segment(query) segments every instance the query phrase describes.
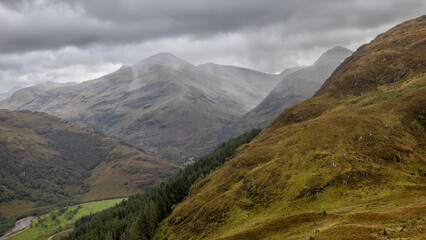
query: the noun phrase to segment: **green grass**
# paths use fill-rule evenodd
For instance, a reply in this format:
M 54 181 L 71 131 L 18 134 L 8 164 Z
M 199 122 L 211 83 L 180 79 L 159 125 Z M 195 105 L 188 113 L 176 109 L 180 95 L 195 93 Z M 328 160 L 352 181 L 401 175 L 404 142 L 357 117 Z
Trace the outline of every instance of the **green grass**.
M 99 201 L 87 203 L 66 208 L 57 210 L 40 216 L 33 220 L 32 224 L 29 228 L 25 229 L 17 234 L 6 239 L 8 240 L 31 240 L 46 239 L 57 232 L 68 229 L 73 227 L 73 223 L 80 218 L 85 215 L 89 215 L 91 213 L 95 213 L 111 207 L 123 200 L 123 199 L 116 199 Z M 75 210 L 79 208 L 77 212 L 70 218 L 67 219 L 66 215 Z

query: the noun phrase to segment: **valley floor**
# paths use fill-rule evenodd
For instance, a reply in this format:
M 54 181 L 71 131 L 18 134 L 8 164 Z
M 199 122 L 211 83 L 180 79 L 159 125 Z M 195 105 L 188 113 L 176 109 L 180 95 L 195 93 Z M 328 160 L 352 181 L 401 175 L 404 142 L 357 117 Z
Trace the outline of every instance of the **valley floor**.
M 63 230 L 72 229 L 74 222 L 83 216 L 98 212 L 111 207 L 121 202 L 124 198 L 119 199 L 115 199 L 92 202 L 86 203 L 57 210 L 51 212 L 40 216 L 34 219 L 31 225 L 27 228 L 23 230 L 12 236 L 6 238 L 3 240 L 44 240 L 50 237 L 54 237 L 53 235 L 62 231 Z

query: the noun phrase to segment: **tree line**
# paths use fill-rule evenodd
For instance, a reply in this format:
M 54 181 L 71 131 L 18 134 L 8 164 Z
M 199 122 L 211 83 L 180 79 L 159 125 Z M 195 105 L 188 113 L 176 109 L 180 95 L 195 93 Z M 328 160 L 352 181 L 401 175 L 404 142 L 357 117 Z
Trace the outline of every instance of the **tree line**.
M 74 230 L 67 236 L 62 239 L 68 240 L 81 239 L 100 240 L 110 240 L 115 239 L 128 240 L 139 239 L 137 240 L 151 239 L 154 235 L 158 224 L 171 213 L 173 206 L 182 201 L 188 194 L 192 185 L 226 162 L 227 159 L 232 156 L 237 148 L 241 145 L 249 142 L 260 133 L 260 129 L 254 129 L 251 131 L 243 134 L 217 146 L 211 153 L 201 158 L 193 164 L 186 167 L 175 176 L 144 193 L 133 196 L 112 208 L 108 209 L 96 214 L 85 216 L 76 221 Z

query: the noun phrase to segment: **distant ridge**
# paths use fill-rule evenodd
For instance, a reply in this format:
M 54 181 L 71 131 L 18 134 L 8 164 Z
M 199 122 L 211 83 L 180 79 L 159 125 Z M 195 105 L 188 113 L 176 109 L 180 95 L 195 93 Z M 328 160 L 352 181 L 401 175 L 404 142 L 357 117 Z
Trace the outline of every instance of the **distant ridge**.
M 225 130 L 229 135 L 237 135 L 253 128 L 264 128 L 274 120 L 286 108 L 302 101 L 310 97 L 319 89 L 322 84 L 332 73 L 337 66 L 344 61 L 344 59 L 352 54 L 351 50 L 338 46 L 327 51 L 320 56 L 313 65 L 286 70 L 279 75 L 283 78 L 268 95 L 255 108 L 244 115 L 232 125 Z
M 21 87 L 15 91 L 8 97 L 0 101 L 0 109 L 16 110 L 20 108 L 31 101 L 36 97 L 42 93 L 50 89 L 58 87 L 66 86 L 70 86 L 78 84 L 74 82 L 60 83 L 49 81 L 44 83 L 33 86 L 23 88 Z
M 8 91 L 3 93 L 0 93 L 0 100 L 2 100 L 9 97 L 15 92 L 18 90 L 22 89 L 24 87 L 18 86 L 12 88 Z

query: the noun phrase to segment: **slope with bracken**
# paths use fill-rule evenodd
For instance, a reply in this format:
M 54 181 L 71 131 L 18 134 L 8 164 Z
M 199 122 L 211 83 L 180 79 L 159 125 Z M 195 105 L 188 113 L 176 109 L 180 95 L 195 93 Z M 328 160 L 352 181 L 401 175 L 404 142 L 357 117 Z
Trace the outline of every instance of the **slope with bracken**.
M 254 140 L 237 151 L 236 155 L 223 166 L 198 183 L 187 198 L 176 207 L 157 232 L 157 239 L 340 239 L 381 239 L 385 238 L 400 239 L 421 239 L 425 237 L 426 227 L 426 139 L 425 133 L 426 121 L 426 15 L 403 23 L 380 35 L 370 43 L 362 46 L 339 66 L 314 97 L 288 108 Z
M 13 112 L 6 110 L 0 110 L 0 193 L 0 209 L 21 200 L 32 204 L 24 204 L 28 207 L 60 204 L 65 202 L 94 200 L 109 197 L 127 196 L 144 190 L 175 174 L 180 168 L 173 164 L 148 155 L 141 150 L 130 146 L 118 139 L 88 127 L 81 127 L 61 120 L 55 117 L 39 112 L 19 111 Z M 22 212 L 26 210 L 23 203 L 22 208 L 15 212 Z

